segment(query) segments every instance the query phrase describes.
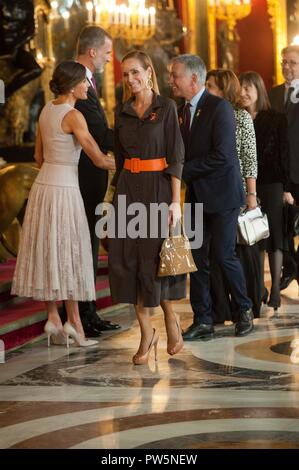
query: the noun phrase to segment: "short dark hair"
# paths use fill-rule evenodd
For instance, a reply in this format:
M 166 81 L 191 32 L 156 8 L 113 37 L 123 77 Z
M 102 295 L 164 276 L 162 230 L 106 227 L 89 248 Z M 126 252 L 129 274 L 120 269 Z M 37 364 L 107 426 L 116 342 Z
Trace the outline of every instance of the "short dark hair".
M 258 96 L 256 106 L 256 111 L 259 112 L 264 110 L 268 110 L 270 108 L 270 104 L 268 96 L 264 82 L 261 76 L 257 72 L 253 71 L 249 71 L 240 74 L 239 79 L 241 86 L 242 86 L 244 82 L 250 85 L 254 85 L 257 90 L 257 94 Z
M 71 89 L 86 78 L 86 71 L 85 67 L 81 64 L 74 61 L 68 60 L 60 63 L 55 69 L 52 78 L 49 83 L 50 89 L 54 94 L 56 96 L 65 94 L 69 93 Z
M 207 74 L 206 81 L 211 77 L 214 77 L 217 87 L 221 90 L 223 97 L 231 103 L 235 107 L 239 107 L 240 93 L 240 83 L 236 75 L 232 70 L 226 69 L 211 69 Z
M 78 55 L 84 54 L 91 48 L 99 48 L 104 45 L 106 37 L 112 41 L 112 38 L 109 33 L 102 28 L 97 26 L 85 26 L 80 33 L 77 44 L 77 51 Z

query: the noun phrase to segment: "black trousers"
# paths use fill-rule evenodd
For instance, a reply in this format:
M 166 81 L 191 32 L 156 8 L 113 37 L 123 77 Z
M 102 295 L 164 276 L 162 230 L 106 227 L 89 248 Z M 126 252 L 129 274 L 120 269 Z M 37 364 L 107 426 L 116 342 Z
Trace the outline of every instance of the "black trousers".
M 211 248 L 210 259 L 210 281 L 212 305 L 212 314 L 214 323 L 222 323 L 226 320 L 237 322 L 238 318 L 238 308 L 233 300 L 230 296 L 230 291 L 228 283 L 222 270 L 219 265 L 215 256 L 213 248 Z M 261 299 L 261 273 L 260 252 L 258 244 L 252 246 L 240 245 L 236 245 L 236 253 L 240 260 L 245 276 L 248 296 L 252 302 L 252 310 L 255 318 L 260 317 Z
M 237 220 L 239 213 L 239 208 L 235 208 L 218 213 L 211 214 L 203 213 L 203 243 L 200 248 L 192 250 L 192 252 L 198 271 L 190 274 L 190 301 L 194 314 L 194 323 L 212 324 L 212 305 L 210 291 L 210 248 L 213 249 L 213 254 L 222 270 L 227 281 L 230 292 L 234 300 L 238 310 L 238 318 L 240 313 L 251 308 L 252 303 L 247 294 L 245 277 L 239 259 L 236 255 L 235 248 L 237 225 Z

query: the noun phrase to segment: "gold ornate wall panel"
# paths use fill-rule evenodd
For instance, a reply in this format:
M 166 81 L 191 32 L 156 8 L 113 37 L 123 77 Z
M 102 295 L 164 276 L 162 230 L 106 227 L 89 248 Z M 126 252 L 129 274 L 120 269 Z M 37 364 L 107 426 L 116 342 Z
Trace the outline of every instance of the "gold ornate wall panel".
M 197 9 L 196 0 L 191 0 L 187 2 L 186 3 L 188 23 L 188 35 L 187 52 L 192 54 L 196 54 L 198 53 L 197 42 L 198 44 L 197 16 Z
M 274 66 L 274 75 L 273 79 L 275 83 L 281 83 L 283 80 L 280 64 L 280 55 L 281 49 L 287 45 L 287 13 L 286 15 L 287 7 L 286 0 L 267 0 L 267 6 L 270 24 L 272 29 L 273 35 Z M 214 11 L 209 5 L 209 0 L 207 0 L 208 22 L 208 32 L 209 54 L 209 64 L 211 68 L 218 67 L 217 58 L 216 28 L 216 19 Z
M 45 102 L 47 102 L 54 97 L 49 88 L 49 82 L 53 73 L 55 65 L 55 59 L 53 51 L 52 29 L 50 11 L 48 4 L 43 0 L 34 0 L 35 10 L 35 16 L 36 34 L 33 41 L 36 52 L 36 60 L 43 69 L 43 72 L 41 76 L 41 82 L 45 97 Z
M 114 111 L 116 103 L 115 98 L 115 85 L 114 72 L 113 59 L 112 61 L 105 66 L 105 70 L 103 86 L 103 105 L 105 109 L 108 121 L 110 126 L 113 126 Z
M 209 60 L 209 47 L 207 39 L 209 27 L 208 26 L 208 21 L 207 0 L 190 0 L 182 2 L 182 20 L 188 31 L 187 36 L 185 39 L 185 47 L 186 53 L 197 54 L 201 56 L 204 61 L 208 64 Z
M 280 83 L 284 81 L 282 74 L 280 63 L 281 57 L 281 51 L 287 44 L 287 15 L 286 13 L 287 9 L 286 0 L 267 0 L 268 11 L 270 24 L 273 32 L 273 39 L 274 61 L 274 84 Z
M 218 64 L 217 59 L 217 51 L 216 30 L 216 20 L 214 11 L 209 5 L 209 1 L 207 0 L 207 6 L 208 28 L 208 40 L 209 62 L 209 68 L 212 69 L 216 69 Z

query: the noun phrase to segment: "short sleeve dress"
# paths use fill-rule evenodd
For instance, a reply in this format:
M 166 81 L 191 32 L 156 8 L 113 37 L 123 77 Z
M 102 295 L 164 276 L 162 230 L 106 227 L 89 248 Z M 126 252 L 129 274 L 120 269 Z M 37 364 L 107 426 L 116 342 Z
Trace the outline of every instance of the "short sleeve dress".
M 158 278 L 157 273 L 159 262 L 159 255 L 163 239 L 160 232 L 160 224 L 156 227 L 157 220 L 153 222 L 150 216 L 150 208 L 153 203 L 159 204 L 164 202 L 169 205 L 172 201 L 171 180 L 171 174 L 181 180 L 184 157 L 184 146 L 179 127 L 175 101 L 154 94 L 152 104 L 146 111 L 143 117 L 139 118 L 132 105 L 133 98 L 118 107 L 116 111 L 115 122 L 115 138 L 116 142 L 115 153 L 117 169 L 113 182 L 116 186 L 114 201 L 116 228 L 115 237 L 109 238 L 109 275 L 112 298 L 116 302 L 136 304 L 141 299 L 145 307 L 154 307 L 159 305 L 162 300 L 177 300 L 186 297 L 186 275 L 172 277 Z M 135 158 L 145 160 L 165 157 L 168 165 L 164 171 L 157 171 L 133 173 L 123 168 L 125 159 Z M 129 206 L 133 203 L 142 203 L 142 207 L 146 209 L 146 216 L 140 219 L 139 236 L 133 237 L 123 233 L 123 227 L 124 219 L 126 227 L 133 222 L 134 215 L 128 215 Z M 120 220 L 122 220 L 122 229 L 120 230 Z

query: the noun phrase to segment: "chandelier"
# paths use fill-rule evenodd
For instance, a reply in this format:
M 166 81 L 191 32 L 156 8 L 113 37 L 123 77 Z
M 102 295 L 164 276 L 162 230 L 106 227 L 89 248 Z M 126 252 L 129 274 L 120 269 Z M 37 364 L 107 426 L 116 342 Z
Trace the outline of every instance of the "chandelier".
M 56 20 L 63 19 L 66 31 L 70 28 L 70 23 L 71 10 L 75 5 L 79 10 L 83 9 L 86 13 L 86 20 L 89 25 L 97 25 L 108 31 L 113 38 L 121 38 L 134 45 L 139 45 L 153 36 L 156 29 L 156 15 L 155 0 L 60 0 L 53 0 L 50 2 L 51 8 L 50 20 Z
M 119 2 L 115 0 L 94 0 L 92 1 L 87 1 L 85 5 L 87 10 L 87 23 L 92 24 L 99 25 L 109 32 L 112 37 L 125 39 L 129 43 L 137 45 L 141 44 L 153 36 L 155 32 L 156 20 L 156 10 L 154 6 L 146 6 L 145 0 L 127 0 L 126 3 L 122 0 Z
M 209 7 L 213 13 L 216 19 L 226 21 L 228 29 L 228 39 L 233 41 L 234 35 L 234 29 L 238 20 L 242 19 L 250 14 L 251 10 L 251 0 L 209 0 Z

